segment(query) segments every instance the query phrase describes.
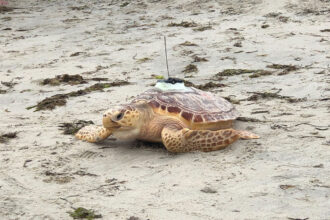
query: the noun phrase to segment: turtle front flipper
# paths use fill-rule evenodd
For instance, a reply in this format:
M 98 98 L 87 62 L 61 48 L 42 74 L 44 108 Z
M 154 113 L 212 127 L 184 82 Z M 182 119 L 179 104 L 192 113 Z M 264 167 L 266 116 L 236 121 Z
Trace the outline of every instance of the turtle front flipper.
M 260 137 L 249 132 L 231 129 L 219 130 L 215 131 L 207 130 L 191 130 L 187 128 L 180 129 L 176 129 L 169 127 L 165 127 L 162 131 L 162 140 L 164 144 L 168 151 L 173 152 L 185 152 L 198 150 L 206 152 L 211 151 L 219 150 L 225 148 L 230 144 L 241 138 L 244 139 L 254 139 Z
M 80 129 L 75 135 L 78 139 L 90 142 L 98 142 L 103 140 L 110 136 L 112 132 L 110 129 L 105 128 L 101 126 L 89 125 L 90 126 L 86 126 Z

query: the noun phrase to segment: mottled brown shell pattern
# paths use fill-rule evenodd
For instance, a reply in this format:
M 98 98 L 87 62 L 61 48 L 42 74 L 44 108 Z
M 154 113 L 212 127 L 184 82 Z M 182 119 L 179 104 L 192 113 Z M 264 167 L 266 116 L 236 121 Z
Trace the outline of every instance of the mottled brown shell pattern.
M 153 108 L 158 109 L 162 109 L 162 111 L 170 113 L 179 115 L 185 119 L 190 122 L 197 123 L 206 123 L 233 120 L 237 118 L 239 114 L 236 110 L 233 105 L 226 100 L 211 93 L 199 90 L 193 87 L 191 92 L 183 91 L 177 91 L 173 90 L 163 91 L 157 88 L 153 88 L 141 94 L 133 100 L 133 103 L 142 100 L 146 100 Z

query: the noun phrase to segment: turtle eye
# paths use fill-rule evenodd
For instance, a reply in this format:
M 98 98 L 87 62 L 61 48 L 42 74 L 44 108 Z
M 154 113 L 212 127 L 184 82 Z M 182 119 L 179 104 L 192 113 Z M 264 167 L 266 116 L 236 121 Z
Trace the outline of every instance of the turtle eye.
M 122 112 L 120 113 L 116 116 L 116 120 L 119 120 L 123 118 L 124 114 Z

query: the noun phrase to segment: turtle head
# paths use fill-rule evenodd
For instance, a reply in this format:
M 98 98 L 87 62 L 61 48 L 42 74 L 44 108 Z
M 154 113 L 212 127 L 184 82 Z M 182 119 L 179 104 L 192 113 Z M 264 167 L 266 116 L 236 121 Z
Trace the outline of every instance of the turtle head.
M 147 104 L 146 102 L 142 103 L 136 103 L 128 105 L 123 105 L 115 107 L 106 111 L 103 115 L 103 126 L 113 131 L 114 136 L 118 136 L 118 138 L 123 139 L 129 139 L 130 136 L 138 135 L 141 127 L 145 121 L 145 111 Z
M 111 109 L 107 110 L 103 115 L 103 125 L 105 128 L 114 129 L 130 129 L 128 128 L 136 127 L 139 121 L 141 115 L 139 110 L 138 109 L 134 109 L 130 106 L 118 106 L 118 107 Z

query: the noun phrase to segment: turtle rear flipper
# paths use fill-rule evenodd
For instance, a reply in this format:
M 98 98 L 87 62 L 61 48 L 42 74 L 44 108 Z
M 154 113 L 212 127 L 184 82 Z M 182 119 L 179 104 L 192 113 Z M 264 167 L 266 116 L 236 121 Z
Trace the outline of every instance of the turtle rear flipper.
M 230 144 L 241 138 L 244 139 L 252 139 L 259 138 L 258 136 L 246 131 L 243 131 L 231 129 L 227 129 L 214 131 L 208 130 L 192 130 L 185 128 L 179 130 L 171 127 L 165 127 L 162 131 L 162 139 L 165 146 L 169 151 L 174 152 L 185 152 L 197 150 L 203 151 L 205 152 L 219 150 L 226 147 Z
M 109 136 L 111 135 L 112 131 L 108 129 L 101 126 L 90 125 L 82 128 L 75 134 L 76 138 L 78 138 L 78 139 L 90 142 L 97 142 L 101 141 L 105 139 Z

